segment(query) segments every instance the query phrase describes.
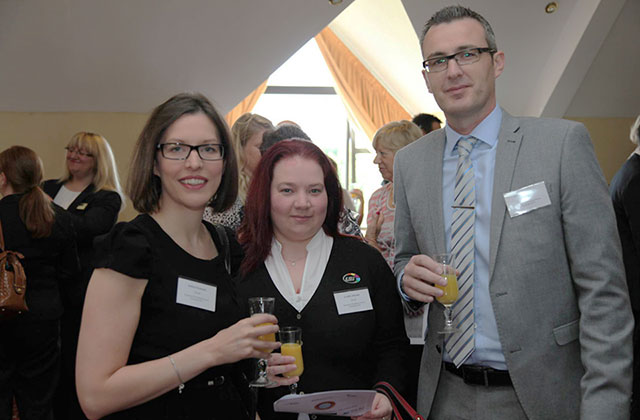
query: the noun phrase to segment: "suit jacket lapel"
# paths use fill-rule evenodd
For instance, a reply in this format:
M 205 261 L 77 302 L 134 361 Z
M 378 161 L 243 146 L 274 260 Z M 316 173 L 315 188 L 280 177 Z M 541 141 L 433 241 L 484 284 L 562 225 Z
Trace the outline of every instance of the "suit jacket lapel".
M 519 121 L 502 109 L 503 114 L 501 127 L 499 135 L 496 154 L 492 200 L 490 238 L 490 254 L 489 277 L 490 281 L 492 279 L 500 236 L 504 221 L 506 206 L 503 198 L 503 194 L 511 190 L 511 186 L 516 162 L 522 139 L 522 134 L 520 128 Z
M 434 157 L 430 159 L 424 159 L 427 164 L 426 172 L 427 178 L 423 181 L 426 188 L 425 195 L 425 199 L 428 207 L 426 214 L 432 215 L 430 219 L 432 223 L 432 230 L 435 240 L 435 248 L 438 254 L 446 252 L 445 231 L 443 209 L 443 193 L 442 189 L 443 185 L 443 162 L 446 139 L 445 130 L 438 130 L 435 138 L 428 140 L 434 144 L 427 152 Z

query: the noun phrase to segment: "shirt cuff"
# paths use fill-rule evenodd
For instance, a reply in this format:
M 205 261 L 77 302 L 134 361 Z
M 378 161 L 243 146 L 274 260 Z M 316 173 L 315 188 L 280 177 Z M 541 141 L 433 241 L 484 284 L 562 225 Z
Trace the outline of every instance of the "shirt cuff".
M 406 303 L 408 308 L 413 311 L 418 311 L 425 303 L 411 299 L 408 295 L 404 293 L 402 286 L 402 282 L 404 274 L 404 269 L 397 275 L 397 285 L 399 293 L 402 298 Z

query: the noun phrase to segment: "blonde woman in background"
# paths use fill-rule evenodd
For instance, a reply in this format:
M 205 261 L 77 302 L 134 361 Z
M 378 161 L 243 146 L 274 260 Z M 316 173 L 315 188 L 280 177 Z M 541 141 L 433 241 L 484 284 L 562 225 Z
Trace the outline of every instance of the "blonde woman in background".
M 236 231 L 240 225 L 243 218 L 246 195 L 251 179 L 251 177 L 261 158 L 261 148 L 264 131 L 274 129 L 271 121 L 257 114 L 245 113 L 238 118 L 231 128 L 231 138 L 234 149 L 237 153 L 237 162 L 239 177 L 238 197 L 230 209 L 221 213 L 215 213 L 209 205 L 206 209 L 203 218 L 212 223 L 222 225 L 230 228 Z
M 387 183 L 373 193 L 370 199 L 367 217 L 367 230 L 365 238 L 371 245 L 379 249 L 389 266 L 393 268 L 395 253 L 394 224 L 395 214 L 395 205 L 393 199 L 393 165 L 395 154 L 398 150 L 423 136 L 421 129 L 415 124 L 406 120 L 402 120 L 386 124 L 377 131 L 373 139 L 373 146 L 376 152 L 374 163 L 378 165 L 380 173 Z
M 66 147 L 66 162 L 64 175 L 59 179 L 46 180 L 42 188 L 53 200 L 56 204 L 65 209 L 72 220 L 76 233 L 81 269 L 80 278 L 62 288 L 63 303 L 65 308 L 61 323 L 62 363 L 62 371 L 60 383 L 55 399 L 56 418 L 67 419 L 84 419 L 75 391 L 75 358 L 82 308 L 87 285 L 92 271 L 91 263 L 94 255 L 93 241 L 95 237 L 109 232 L 116 222 L 124 199 L 112 150 L 106 139 L 99 134 L 83 131 L 73 135 Z

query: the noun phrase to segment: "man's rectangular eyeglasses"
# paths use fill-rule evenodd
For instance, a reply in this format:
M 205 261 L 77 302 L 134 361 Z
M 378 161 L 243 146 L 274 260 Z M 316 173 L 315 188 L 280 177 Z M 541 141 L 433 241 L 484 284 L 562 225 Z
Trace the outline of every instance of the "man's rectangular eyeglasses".
M 171 143 L 165 143 L 159 144 L 155 147 L 160 150 L 163 157 L 172 160 L 187 160 L 193 150 L 196 150 L 201 159 L 207 161 L 216 161 L 224 158 L 224 146 L 221 144 L 204 144 L 196 146 L 175 142 Z
M 74 153 L 75 153 L 80 156 L 85 157 L 91 157 L 94 155 L 83 150 L 76 148 L 69 147 L 65 147 L 65 148 L 69 154 Z
M 441 72 L 447 69 L 449 61 L 453 59 L 461 66 L 471 64 L 477 62 L 480 58 L 480 54 L 487 52 L 491 54 L 495 53 L 497 50 L 487 47 L 481 48 L 472 48 L 463 50 L 451 55 L 435 57 L 423 61 L 423 67 L 426 72 Z

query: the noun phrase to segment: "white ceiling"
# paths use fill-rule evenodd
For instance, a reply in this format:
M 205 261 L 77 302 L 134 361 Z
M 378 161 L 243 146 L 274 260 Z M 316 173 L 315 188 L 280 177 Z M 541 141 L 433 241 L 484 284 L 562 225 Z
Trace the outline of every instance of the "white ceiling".
M 223 113 L 229 110 L 299 48 L 332 21 L 331 27 L 410 113 L 435 111 L 433 98 L 428 94 L 420 73 L 421 56 L 416 33 L 433 12 L 452 1 L 430 0 L 346 0 L 334 7 L 326 0 L 22 0 L 0 0 L 0 111 L 93 111 L 146 112 L 174 93 L 187 90 L 201 91 L 215 101 Z M 495 30 L 499 48 L 505 51 L 508 66 L 498 82 L 498 101 L 513 114 L 528 115 L 587 117 L 635 117 L 640 111 L 640 77 L 635 76 L 640 65 L 640 0 L 558 0 L 559 10 L 550 16 L 543 12 L 547 0 L 468 0 L 464 2 L 488 18 Z

